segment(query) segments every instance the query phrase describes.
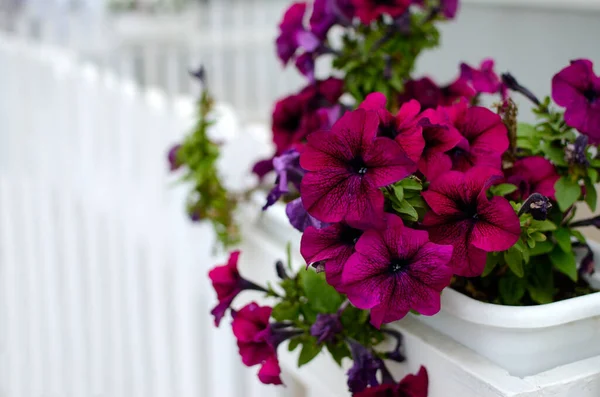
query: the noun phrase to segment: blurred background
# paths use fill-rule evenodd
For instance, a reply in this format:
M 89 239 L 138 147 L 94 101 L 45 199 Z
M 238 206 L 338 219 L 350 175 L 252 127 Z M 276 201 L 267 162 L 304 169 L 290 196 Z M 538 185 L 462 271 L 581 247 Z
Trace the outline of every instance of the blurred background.
M 300 88 L 305 83 L 293 68 L 283 69 L 275 55 L 274 42 L 282 12 L 292 1 L 283 0 L 0 0 L 0 397 L 59 397 L 323 396 L 315 386 L 290 373 L 284 390 L 261 386 L 254 380 L 256 369 L 242 369 L 227 323 L 217 332 L 208 313 L 216 301 L 206 276 L 208 269 L 226 258 L 226 254 L 213 252 L 214 238 L 209 225 L 192 225 L 184 215 L 185 186 L 175 185 L 178 177 L 169 174 L 165 156 L 168 148 L 186 133 L 193 124 L 194 97 L 200 89 L 187 73 L 202 64 L 206 67 L 209 87 L 219 103 L 214 136 L 224 142 L 221 168 L 229 187 L 238 188 L 247 181 L 251 162 L 269 154 L 269 120 L 273 101 Z M 453 80 L 462 60 L 477 66 L 484 57 L 495 57 L 497 72 L 508 71 L 539 96 L 549 95 L 551 77 L 572 59 L 586 57 L 600 65 L 600 0 L 464 0 L 457 21 L 442 25 L 442 46 L 421 58 L 416 76 L 429 75 L 441 83 Z M 243 245 L 242 268 L 256 280 L 275 276 L 253 273 L 252 247 Z M 253 220 L 242 215 L 242 226 L 250 233 Z M 533 120 L 523 100 L 522 121 Z M 323 77 L 332 72 L 324 62 L 317 70 Z

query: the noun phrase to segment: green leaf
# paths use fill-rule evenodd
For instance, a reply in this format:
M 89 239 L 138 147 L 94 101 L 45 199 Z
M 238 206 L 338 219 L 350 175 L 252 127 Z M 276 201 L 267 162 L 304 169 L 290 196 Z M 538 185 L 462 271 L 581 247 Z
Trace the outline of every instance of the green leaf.
M 549 254 L 550 260 L 556 269 L 557 270 L 566 275 L 573 281 L 577 281 L 578 276 L 577 271 L 575 256 L 573 252 L 567 252 L 563 251 L 560 247 L 555 247 L 553 251 Z
M 493 270 L 498 264 L 500 260 L 500 256 L 499 255 L 495 255 L 491 253 L 488 253 L 487 256 L 486 261 L 486 265 L 482 274 L 481 277 L 485 277 L 490 274 Z
M 343 300 L 341 295 L 332 287 L 326 281 L 323 273 L 318 274 L 310 269 L 303 272 L 303 276 L 302 280 L 304 291 L 308 300 L 308 305 L 317 312 L 322 313 L 335 313 L 341 305 Z
M 414 207 L 411 205 L 405 200 L 398 204 L 394 203 L 392 205 L 393 209 L 402 215 L 405 215 L 405 217 L 401 217 L 407 219 L 411 221 L 417 221 L 418 219 L 418 214 Z
M 594 183 L 598 182 L 598 172 L 596 169 L 589 167 L 587 171 L 588 172 L 588 176 L 591 182 Z
M 490 187 L 490 192 L 495 196 L 505 196 L 514 192 L 517 190 L 517 186 L 508 183 L 505 183 Z
M 288 351 L 292 352 L 293 351 L 301 344 L 301 338 L 297 337 L 289 340 L 288 347 Z
M 504 252 L 504 258 L 506 263 L 512 272 L 519 277 L 524 277 L 523 262 L 523 255 L 518 249 L 513 246 L 508 250 Z
M 569 231 L 573 237 L 575 237 L 580 243 L 585 244 L 587 241 L 583 234 L 577 230 L 571 229 L 569 229 Z
M 327 349 L 336 363 L 341 367 L 343 358 L 350 357 L 351 353 L 346 343 L 345 342 L 341 342 L 337 344 L 327 343 L 326 346 Z
M 596 211 L 597 199 L 597 192 L 595 186 L 590 180 L 589 178 L 585 178 L 584 182 L 585 182 L 586 193 L 585 196 L 585 200 L 589 207 L 592 212 Z
M 516 277 L 512 275 L 506 275 L 499 279 L 499 292 L 502 299 L 504 303 L 510 305 L 514 305 L 518 303 L 523 297 L 526 291 L 526 281 L 524 278 Z
M 545 304 L 553 302 L 554 288 L 554 281 L 551 262 L 545 261 L 541 261 L 532 266 L 528 276 L 528 280 L 527 290 L 532 300 L 540 304 Z
M 571 252 L 572 248 L 571 239 L 571 234 L 570 234 L 568 229 L 564 228 L 559 228 L 554 232 L 554 236 L 557 242 L 559 247 L 564 251 L 567 252 Z
M 547 239 L 546 235 L 540 232 L 535 232 L 531 234 L 531 238 L 536 242 L 542 242 L 547 240 Z
M 274 307 L 273 308 L 271 316 L 277 321 L 296 320 L 298 319 L 300 308 L 299 302 L 291 302 L 286 300 L 281 302 Z
M 535 229 L 535 231 L 543 232 L 556 230 L 557 227 L 552 221 L 548 220 L 540 221 L 536 220 L 532 220 L 530 224 L 530 225 L 529 229 Z
M 417 180 L 409 177 L 404 179 L 400 181 L 400 185 L 405 189 L 408 190 L 412 190 L 421 191 L 423 188 L 421 183 Z
M 530 124 L 524 123 L 518 123 L 517 130 L 517 136 L 520 137 L 534 137 L 538 134 L 534 126 Z
M 591 166 L 596 168 L 600 168 L 600 159 L 592 159 L 590 162 L 590 164 Z
M 323 345 L 318 345 L 315 338 L 311 338 L 304 341 L 302 345 L 302 349 L 299 356 L 298 361 L 298 368 L 310 362 L 321 352 Z
M 561 166 L 566 166 L 568 165 L 564 158 L 564 149 L 561 147 L 557 147 L 545 142 L 540 142 L 540 146 L 545 155 L 556 165 Z
M 531 248 L 530 248 L 529 252 L 530 256 L 537 256 L 549 253 L 550 252 L 554 249 L 554 244 L 550 241 L 546 240 L 546 241 L 536 243 L 535 247 Z
M 394 194 L 395 197 L 399 203 L 403 201 L 404 199 L 404 190 L 402 186 L 397 186 L 397 185 L 392 187 Z
M 570 207 L 577 201 L 581 194 L 581 188 L 577 182 L 567 177 L 563 176 L 557 181 L 555 185 L 556 197 L 560 209 L 564 212 Z

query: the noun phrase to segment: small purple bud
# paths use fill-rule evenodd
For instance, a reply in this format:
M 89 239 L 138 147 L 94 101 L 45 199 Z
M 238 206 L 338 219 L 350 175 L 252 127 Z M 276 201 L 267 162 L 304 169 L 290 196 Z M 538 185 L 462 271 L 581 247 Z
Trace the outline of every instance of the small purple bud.
M 581 134 L 576 139 L 574 143 L 570 143 L 566 145 L 565 150 L 565 160 L 570 164 L 578 165 L 589 166 L 589 162 L 587 158 L 586 153 L 589 138 L 585 135 Z
M 404 13 L 394 20 L 393 25 L 397 32 L 402 34 L 405 35 L 409 35 L 411 32 L 411 15 L 409 11 L 404 12 Z
M 343 331 L 343 327 L 340 318 L 339 314 L 325 314 L 321 313 L 320 315 L 319 313 L 315 322 L 311 327 L 310 331 L 311 335 L 317 338 L 319 344 L 327 342 L 333 342 L 338 334 Z
M 201 216 L 199 212 L 198 211 L 194 211 L 189 214 L 191 221 L 196 222 L 200 221 L 201 220 Z
M 276 262 L 276 272 L 278 277 L 283 280 L 288 279 L 289 279 L 289 277 L 287 273 L 284 265 L 282 261 L 281 262 L 280 260 Z
M 182 163 L 178 160 L 177 156 L 178 152 L 182 145 L 178 144 L 176 145 L 175 145 L 169 150 L 168 155 L 168 160 L 170 168 L 170 171 L 174 171 L 181 167 Z
M 352 358 L 354 363 L 347 373 L 348 377 L 348 384 L 349 388 L 352 393 L 358 393 L 370 386 L 375 386 L 379 385 L 377 378 L 377 373 L 380 368 L 381 360 L 374 356 L 372 352 L 356 341 L 351 339 L 347 341 L 349 342 Z
M 509 89 L 513 91 L 518 92 L 525 96 L 535 104 L 539 106 L 541 104 L 538 98 L 528 89 L 519 84 L 517 80 L 509 73 L 505 73 L 501 75 L 502 83 Z
M 534 219 L 542 221 L 547 219 L 548 214 L 552 207 L 552 205 L 549 198 L 538 193 L 532 193 L 523 204 L 519 212 L 519 216 L 524 213 L 530 213 Z
M 206 71 L 204 65 L 201 65 L 199 68 L 194 71 L 190 71 L 190 75 L 195 78 L 201 83 L 204 85 L 206 84 Z

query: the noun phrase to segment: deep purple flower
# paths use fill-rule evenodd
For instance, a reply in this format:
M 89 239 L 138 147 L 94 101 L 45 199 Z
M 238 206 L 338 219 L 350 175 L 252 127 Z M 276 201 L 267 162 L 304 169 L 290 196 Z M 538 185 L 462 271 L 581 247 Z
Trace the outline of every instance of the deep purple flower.
M 300 251 L 307 264 L 321 263 L 325 266 L 325 270 L 327 282 L 340 292 L 343 291 L 342 280 L 342 272 L 347 261 L 355 251 L 355 246 L 366 227 L 355 224 L 350 225 L 344 222 L 340 222 L 321 229 L 310 227 L 306 228 L 302 237 Z
M 278 156 L 273 159 L 273 167 L 277 174 L 275 185 L 267 197 L 267 201 L 263 208 L 265 210 L 279 200 L 284 195 L 290 193 L 289 185 L 292 184 L 298 192 L 300 188 L 300 183 L 305 172 L 300 166 L 299 161 L 300 154 L 296 149 L 291 149 Z
M 303 21 L 307 8 L 307 3 L 303 2 L 299 2 L 291 5 L 286 11 L 282 21 L 279 26 L 280 30 L 280 34 L 276 40 L 277 49 L 277 53 L 282 62 L 286 64 L 293 58 L 297 50 L 301 48 L 308 52 L 313 52 L 319 47 L 320 41 L 315 35 L 305 29 Z
M 353 3 L 356 8 L 356 14 L 363 24 L 369 24 L 385 14 L 390 15 L 393 19 L 400 17 L 409 8 L 411 1 L 409 0 L 353 0 Z
M 448 85 L 440 88 L 434 81 L 427 77 L 423 78 L 406 82 L 404 92 L 398 98 L 399 103 L 402 104 L 414 99 L 419 102 L 423 110 L 435 108 L 439 106 L 448 106 L 455 103 L 462 98 L 470 99 L 475 96 L 475 91 L 468 85 L 466 81 L 460 78 Z
M 354 6 L 352 4 L 351 0 L 315 0 L 313 7 L 313 11 L 310 20 L 310 27 L 312 32 L 319 38 L 323 40 L 327 37 L 327 34 L 332 26 L 339 24 L 345 26 L 350 24 L 355 12 Z
M 168 160 L 170 168 L 170 171 L 174 171 L 181 167 L 182 163 L 181 162 L 177 157 L 178 152 L 182 145 L 178 144 L 176 145 L 175 145 L 169 150 L 168 155 Z
M 447 265 L 452 255 L 452 247 L 448 245 L 440 245 L 430 242 L 427 232 L 405 227 L 399 217 L 389 216 L 386 230 L 367 230 L 355 245 L 356 253 L 351 256 L 344 267 L 342 278 L 347 296 L 351 303 L 362 309 L 371 309 L 371 324 L 378 328 L 383 324 L 402 319 L 411 309 L 425 315 L 435 315 L 440 309 L 440 293 L 450 282 L 453 270 Z
M 276 346 L 271 343 L 272 331 L 269 322 L 272 310 L 272 307 L 263 307 L 253 302 L 233 314 L 233 320 L 232 324 L 233 332 L 236 338 L 240 355 L 244 364 L 250 367 L 261 363 L 261 368 L 258 375 L 262 383 L 269 384 L 279 385 L 283 383 L 280 378 L 280 371 L 276 353 Z
M 574 143 L 568 143 L 565 148 L 565 159 L 569 164 L 574 165 L 578 165 L 586 167 L 590 165 L 589 161 L 587 157 L 587 148 L 589 141 L 588 135 L 581 134 L 576 138 Z
M 353 365 L 348 372 L 348 384 L 349 388 L 352 393 L 360 392 L 369 386 L 377 386 L 379 383 L 377 379 L 377 373 L 381 366 L 381 361 L 368 349 L 359 343 L 353 340 L 349 340 L 349 343 L 353 361 Z
M 315 81 L 315 54 L 313 53 L 306 52 L 296 58 L 295 64 L 299 72 L 308 79 L 311 83 Z
M 361 392 L 353 394 L 353 397 L 428 397 L 428 375 L 425 367 L 421 367 L 417 375 L 409 374 L 398 383 L 387 383 L 377 386 L 368 388 Z
M 340 333 L 344 330 L 341 322 L 339 313 L 332 314 L 324 313 L 318 314 L 315 323 L 311 327 L 310 332 L 313 337 L 317 338 L 317 342 L 320 344 L 327 342 L 333 342 L 338 335 Z
M 240 253 L 240 251 L 233 251 L 230 255 L 227 264 L 213 268 L 209 273 L 209 278 L 211 279 L 213 287 L 216 291 L 219 303 L 211 312 L 214 317 L 215 326 L 219 326 L 221 320 L 234 299 L 242 290 L 259 290 L 264 291 L 264 289 L 245 279 L 240 276 L 237 265 Z
M 551 209 L 553 207 L 548 197 L 543 195 L 539 193 L 533 193 L 526 199 L 518 213 L 519 218 L 522 213 L 527 213 L 531 214 L 534 220 L 546 220 Z
M 300 164 L 307 172 L 302 181 L 301 194 L 304 205 L 309 213 L 324 222 L 338 222 L 342 220 L 360 222 L 383 219 L 384 194 L 378 189 L 405 178 L 416 170 L 416 164 L 406 157 L 400 148 L 393 140 L 383 137 L 376 137 L 379 125 L 378 116 L 373 112 L 358 109 L 344 115 L 333 127 L 331 132 L 317 132 L 309 135 L 307 146 L 300 158 Z
M 468 107 L 466 101 L 462 101 L 447 109 L 448 114 L 451 122 L 464 138 L 449 152 L 455 170 L 465 171 L 476 165 L 487 166 L 500 169 L 502 156 L 509 146 L 508 133 L 507 129 L 499 115 L 484 107 Z
M 449 154 L 450 150 L 456 147 L 464 138 L 452 124 L 445 108 L 440 107 L 436 109 L 429 109 L 422 113 L 420 119 L 419 123 L 422 128 L 422 134 L 425 142 L 425 146 L 418 164 L 418 169 L 427 179 L 432 180 L 452 168 L 452 159 Z
M 379 121 L 378 136 L 388 137 L 395 140 L 407 157 L 414 162 L 418 162 L 425 144 L 422 134 L 422 128 L 419 124 L 419 115 L 421 108 L 419 104 L 416 100 L 412 100 L 402 105 L 396 116 L 393 116 L 386 108 L 386 104 L 387 100 L 384 94 L 376 92 L 368 95 L 358 108 L 375 111 L 379 117 Z
M 489 93 L 491 94 L 500 93 L 503 99 L 507 97 L 507 91 L 506 87 L 494 70 L 494 59 L 484 59 L 480 65 L 479 69 L 474 68 L 465 63 L 460 64 L 461 74 L 461 78 L 470 82 L 477 93 Z
M 515 198 L 524 200 L 533 193 L 539 193 L 552 199 L 555 200 L 555 190 L 554 186 L 559 177 L 555 167 L 552 163 L 543 157 L 539 156 L 529 156 L 521 159 L 515 162 L 512 168 L 508 169 L 505 173 L 508 183 L 514 184 L 519 188 Z
M 503 176 L 499 170 L 488 167 L 474 167 L 465 172 L 449 171 L 432 181 L 427 191 L 421 194 L 431 209 L 426 213 L 423 223 L 432 241 L 441 244 L 451 244 L 454 248 L 450 264 L 455 274 L 467 277 L 478 277 L 484 270 L 487 252 L 507 250 L 518 241 L 521 231 L 519 220 L 508 200 L 498 196 L 488 199 L 486 195 L 487 189 Z
M 593 68 L 593 64 L 590 60 L 584 59 L 580 59 L 571 62 L 570 66 L 566 67 L 554 76 L 552 82 L 552 98 L 559 105 L 566 108 L 564 118 L 566 123 L 589 137 L 591 143 L 596 144 L 600 143 L 600 77 L 595 74 Z
M 303 233 L 308 227 L 313 227 L 317 229 L 320 229 L 326 226 L 326 224 L 318 220 L 309 214 L 304 207 L 303 203 L 301 198 L 297 198 L 286 205 L 286 214 L 290 222 L 293 227 Z

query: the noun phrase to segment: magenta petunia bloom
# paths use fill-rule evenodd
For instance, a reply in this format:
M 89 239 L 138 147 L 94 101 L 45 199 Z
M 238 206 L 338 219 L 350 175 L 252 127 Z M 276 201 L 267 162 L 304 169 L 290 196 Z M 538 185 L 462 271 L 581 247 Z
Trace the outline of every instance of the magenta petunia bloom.
M 353 394 L 353 397 L 428 397 L 428 375 L 425 367 L 421 367 L 417 375 L 409 374 L 402 379 L 399 384 L 393 383 L 387 383 L 377 386 L 365 389 L 361 392 Z
M 559 177 L 555 167 L 550 161 L 540 156 L 529 156 L 515 162 L 512 168 L 508 169 L 505 173 L 508 183 L 515 184 L 518 188 L 518 196 L 523 200 L 527 199 L 532 193 L 538 193 L 555 200 L 555 190 L 554 186 Z
M 312 32 L 321 39 L 325 39 L 331 27 L 337 24 L 344 26 L 350 25 L 355 12 L 355 10 L 351 0 L 315 0 L 313 7 L 313 11 L 310 20 L 310 27 Z
M 286 64 L 293 58 L 297 50 L 301 48 L 308 52 L 313 52 L 320 46 L 320 40 L 310 32 L 305 29 L 303 21 L 307 8 L 307 3 L 303 2 L 299 2 L 291 5 L 286 11 L 282 21 L 279 26 L 280 33 L 276 40 L 277 53 L 282 62 Z
M 419 124 L 419 120 L 418 116 L 421 109 L 420 105 L 415 99 L 403 104 L 395 117 L 386 108 L 386 104 L 387 100 L 384 94 L 376 92 L 369 94 L 359 107 L 368 110 L 372 110 L 376 112 L 379 117 L 379 121 L 378 136 L 388 137 L 396 141 L 408 158 L 414 162 L 418 162 L 425 144 L 422 134 L 422 128 Z
M 519 220 L 513 208 L 505 198 L 497 196 L 487 199 L 486 191 L 494 183 L 502 178 L 502 172 L 494 168 L 477 166 L 470 169 L 466 172 L 449 171 L 432 181 L 427 191 L 421 194 L 431 209 L 426 213 L 423 223 L 432 241 L 441 244 L 450 244 L 455 248 L 450 263 L 455 274 L 468 277 L 475 277 L 481 274 L 485 266 L 487 252 L 507 250 L 519 240 L 521 230 Z
M 589 137 L 590 143 L 596 144 L 600 144 L 600 77 L 595 74 L 593 68 L 593 64 L 590 60 L 584 59 L 580 59 L 571 62 L 570 66 L 566 67 L 554 76 L 552 80 L 552 98 L 559 105 L 566 108 L 564 118 L 566 123 Z
M 258 377 L 262 384 L 266 384 L 279 385 L 283 384 L 280 376 L 281 374 L 281 369 L 278 360 L 276 356 L 269 356 L 262 365 L 258 373 Z
M 411 309 L 425 315 L 435 315 L 440 309 L 440 292 L 450 284 L 453 273 L 448 264 L 452 255 L 452 247 L 448 245 L 440 245 L 430 242 L 426 231 L 416 230 L 405 227 L 399 217 L 389 216 L 386 230 L 367 230 L 358 241 L 355 248 L 357 252 L 351 256 L 344 267 L 342 279 L 347 296 L 351 303 L 360 309 L 371 309 L 371 324 L 378 328 L 383 324 L 402 319 Z
M 369 24 L 385 14 L 389 15 L 393 18 L 397 18 L 404 14 L 410 5 L 411 1 L 409 0 L 352 0 L 354 5 L 356 8 L 356 14 L 363 24 Z
M 357 225 L 351 226 L 343 222 L 340 222 L 321 229 L 310 227 L 306 228 L 302 237 L 300 251 L 303 257 L 308 265 L 320 262 L 324 262 L 326 277 L 328 283 L 341 292 L 343 290 L 342 281 L 342 272 L 348 259 L 355 251 L 355 246 L 363 232 L 365 228 Z
M 344 220 L 351 222 L 372 221 L 384 218 L 384 197 L 380 188 L 400 180 L 409 175 L 416 170 L 416 164 L 406 157 L 400 148 L 392 139 L 376 136 L 379 124 L 377 113 L 358 109 L 347 113 L 335 124 L 330 132 L 317 132 L 310 135 L 305 149 L 300 158 L 300 164 L 307 172 L 302 181 L 301 188 L 301 198 L 308 212 L 322 222 L 338 222 Z
M 472 85 L 475 91 L 479 93 L 489 93 L 491 94 L 500 93 L 504 99 L 507 97 L 507 89 L 500 78 L 494 70 L 494 59 L 484 59 L 481 63 L 479 69 L 474 68 L 465 63 L 460 64 L 461 74 L 461 79 L 471 82 Z
M 456 129 L 463 135 L 464 139 L 450 151 L 454 170 L 465 171 L 476 165 L 500 168 L 502 155 L 509 147 L 508 133 L 507 129 L 499 115 L 484 107 L 468 107 L 466 101 L 462 101 L 447 109 L 450 120 Z
M 475 91 L 470 87 L 466 81 L 460 78 L 448 85 L 441 87 L 428 77 L 415 80 L 410 80 L 405 83 L 405 90 L 398 98 L 400 105 L 413 99 L 419 102 L 423 110 L 435 108 L 439 106 L 449 106 L 455 103 L 462 98 L 470 99 L 475 96 Z
M 418 169 L 427 179 L 432 180 L 452 168 L 452 159 L 448 152 L 459 144 L 464 138 L 450 122 L 449 117 L 445 108 L 440 107 L 436 109 L 429 109 L 422 113 L 419 122 L 422 128 L 422 132 L 425 143 L 425 146 L 418 164 Z
M 237 265 L 240 253 L 240 251 L 233 251 L 230 255 L 227 264 L 213 268 L 209 273 L 209 278 L 211 279 L 213 287 L 216 291 L 219 303 L 211 312 L 214 317 L 215 326 L 219 326 L 220 322 L 236 296 L 243 290 L 257 290 L 264 291 L 263 288 L 241 277 L 239 273 Z

